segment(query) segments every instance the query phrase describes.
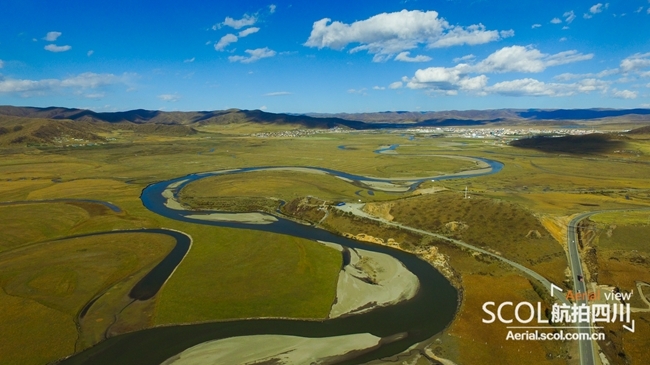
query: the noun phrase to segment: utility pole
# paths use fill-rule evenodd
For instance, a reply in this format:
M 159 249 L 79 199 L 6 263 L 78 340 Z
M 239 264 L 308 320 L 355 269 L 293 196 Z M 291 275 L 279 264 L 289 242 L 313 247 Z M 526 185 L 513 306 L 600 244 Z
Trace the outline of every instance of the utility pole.
M 465 192 L 465 199 L 468 199 L 468 188 L 466 185 Z

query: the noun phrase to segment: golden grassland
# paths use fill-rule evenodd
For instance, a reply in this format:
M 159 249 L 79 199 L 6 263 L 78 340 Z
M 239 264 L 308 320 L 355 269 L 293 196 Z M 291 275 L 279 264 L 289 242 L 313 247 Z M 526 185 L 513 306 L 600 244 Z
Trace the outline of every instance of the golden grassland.
M 633 291 L 638 295 L 635 282 L 640 281 L 650 283 L 650 246 L 646 238 L 650 235 L 650 225 L 632 225 L 622 224 L 620 225 L 607 225 L 599 229 L 600 233 L 593 244 L 596 249 L 598 268 L 598 284 L 605 284 L 618 287 L 625 292 Z
M 602 213 L 590 216 L 590 220 L 596 223 L 607 225 L 646 225 L 650 224 L 650 210 L 646 211 L 632 211 L 618 212 Z
M 596 223 L 589 228 L 597 234 L 590 245 L 596 249 L 598 283 L 616 286 L 627 292 L 634 290 L 636 293 L 636 281 L 650 282 L 650 246 L 646 238 L 650 235 L 650 225 L 648 221 L 650 211 L 637 211 L 634 212 L 604 213 L 591 216 L 590 220 Z
M 66 250 L 39 253 L 40 242 L 70 235 L 120 229 L 166 227 L 180 230 L 193 236 L 193 248 L 155 300 L 128 307 L 113 328 L 116 333 L 155 325 L 254 316 L 275 316 L 324 318 L 332 302 L 341 258 L 337 253 L 311 242 L 274 234 L 203 226 L 170 220 L 145 210 L 138 197 L 147 184 L 192 173 L 255 166 L 317 166 L 362 175 L 382 177 L 427 176 L 464 170 L 473 166 L 466 161 L 424 155 L 429 154 L 454 154 L 497 159 L 506 165 L 501 173 L 477 178 L 427 182 L 422 187 L 443 186 L 459 194 L 467 185 L 474 196 L 467 207 L 450 207 L 442 218 L 462 221 L 473 209 L 470 203 L 499 199 L 495 206 L 510 206 L 508 212 L 474 221 L 463 238 L 490 239 L 485 243 L 505 256 L 534 261 L 559 250 L 529 212 L 558 216 L 597 209 L 644 206 L 649 202 L 650 180 L 650 144 L 642 140 L 629 140 L 626 153 L 592 156 L 557 155 L 517 149 L 485 141 L 418 136 L 412 141 L 399 134 L 381 133 L 323 134 L 298 138 L 258 138 L 245 135 L 259 130 L 250 125 L 224 130 L 209 130 L 187 137 L 148 135 L 115 129 L 109 133 L 114 142 L 90 147 L 9 147 L 0 149 L 0 201 L 72 198 L 106 200 L 123 208 L 120 214 L 90 205 L 64 203 L 0 206 L 0 224 L 7 237 L 0 239 L 0 260 L 6 257 L 12 264 L 0 266 L 2 282 L 10 283 L 10 292 L 26 296 L 16 297 L 0 291 L 0 326 L 15 337 L 0 339 L 0 358 L 16 358 L 16 363 L 39 364 L 74 352 L 77 333 L 71 316 L 101 288 L 109 284 L 115 287 L 97 302 L 83 324 L 81 348 L 102 338 L 98 334 L 118 306 L 139 273 L 143 272 L 168 251 L 168 243 L 156 235 L 144 235 L 142 247 L 125 247 L 93 238 L 83 247 L 98 254 L 107 265 L 91 269 L 83 258 L 47 271 L 42 262 L 70 255 L 80 255 L 75 244 L 58 245 Z M 441 347 L 461 363 L 477 363 L 477 359 L 505 358 L 507 364 L 541 358 L 547 353 L 562 354 L 564 350 L 553 344 L 520 343 L 489 354 L 489 349 L 506 340 L 497 326 L 476 330 L 479 310 L 475 306 L 499 290 L 504 299 L 532 298 L 530 283 L 493 263 L 480 262 L 464 252 L 448 250 L 452 266 L 463 275 L 466 300 Z M 296 174 L 298 194 L 312 195 L 327 194 L 348 196 L 359 188 L 340 184 L 340 180 L 318 175 Z M 234 197 L 240 191 L 293 195 L 292 185 L 281 175 L 272 184 L 256 183 L 254 173 L 238 187 L 228 191 Z M 563 275 L 564 265 L 556 259 L 537 263 L 530 266 L 554 279 Z M 334 215 L 326 222 L 332 229 L 351 230 L 358 222 Z M 389 230 L 383 233 L 415 245 L 419 238 Z M 400 143 L 395 155 L 373 153 L 377 148 Z M 539 230 L 543 238 L 529 242 L 524 237 L 529 230 Z M 77 269 L 87 277 L 69 293 Z M 416 207 L 423 212 L 434 212 L 435 199 Z M 39 260 L 7 258 L 22 250 Z M 391 194 L 362 197 L 364 202 L 392 198 Z M 7 274 L 9 270 L 32 273 L 36 279 Z M 132 259 L 139 254 L 149 257 L 136 265 Z M 41 289 L 29 295 L 25 289 L 31 284 Z M 222 190 L 228 177 L 214 183 Z M 517 357 L 516 348 L 533 355 Z M 482 225 L 490 225 L 490 232 L 480 233 Z M 641 348 L 631 346 L 624 351 L 633 353 Z M 481 267 L 464 268 L 464 261 Z M 373 228 L 361 227 L 366 234 Z M 483 339 L 488 345 L 475 345 Z
M 391 202 L 389 214 L 394 217 L 394 221 L 413 227 L 450 236 L 476 246 L 492 251 L 541 273 L 554 282 L 560 283 L 565 280 L 564 271 L 567 266 L 564 250 L 545 229 L 537 218 L 529 211 L 515 204 L 486 198 L 476 195 L 466 200 L 461 193 L 447 191 L 429 195 L 416 196 Z
M 604 327 L 603 331 L 607 334 L 606 341 L 599 343 L 601 347 L 605 352 L 611 364 L 630 364 L 639 365 L 648 363 L 648 348 L 650 345 L 650 327 L 648 323 L 650 320 L 650 313 L 645 312 L 641 313 L 632 313 L 631 318 L 636 322 L 634 334 L 622 328 L 621 322 L 611 323 L 603 323 Z
M 475 364 L 488 363 L 511 364 L 537 364 L 543 361 L 550 363 L 565 364 L 570 350 L 568 344 L 552 341 L 516 341 L 506 340 L 508 330 L 505 324 L 497 322 L 490 324 L 483 323 L 482 319 L 491 319 L 481 308 L 485 302 L 492 301 L 498 304 L 508 301 L 515 303 L 526 301 L 535 304 L 539 302 L 545 303 L 535 290 L 529 280 L 507 266 L 495 260 L 482 260 L 454 246 L 441 243 L 437 245 L 440 252 L 448 257 L 452 267 L 461 274 L 462 286 L 462 301 L 459 311 L 451 325 L 441 333 L 430 347 L 438 356 L 449 359 L 458 364 Z M 512 311 L 504 310 L 504 317 L 513 317 Z M 543 311 L 548 306 L 543 304 Z
M 491 197 L 512 201 L 530 208 L 537 212 L 561 215 L 565 215 L 597 209 L 613 209 L 627 207 L 647 206 L 650 202 L 650 144 L 639 141 L 627 141 L 626 145 L 628 149 L 637 153 L 613 153 L 597 155 L 576 155 L 544 153 L 505 146 L 492 146 L 488 143 L 464 145 L 463 150 L 465 154 L 495 159 L 505 164 L 503 170 L 498 174 L 465 180 L 449 180 L 434 183 L 455 190 L 463 190 L 467 185 L 471 193 L 484 193 Z
M 459 314 L 453 324 L 445 333 L 456 343 L 457 363 L 462 364 L 496 363 L 503 364 L 539 364 L 543 358 L 544 363 L 551 363 L 562 364 L 566 363 L 567 350 L 563 348 L 563 344 L 549 341 L 514 341 L 506 339 L 508 332 L 507 325 L 499 322 L 488 324 L 482 323 L 482 319 L 489 319 L 488 315 L 481 309 L 485 302 L 492 301 L 499 303 L 510 301 L 516 303 L 523 301 L 535 303 L 540 300 L 527 280 L 516 274 L 496 276 L 478 275 L 467 275 L 463 277 L 464 286 L 468 288 L 464 292 L 465 298 Z M 514 311 L 504 311 L 503 315 L 507 318 L 514 318 Z M 522 330 L 513 330 L 517 332 Z
M 637 308 L 647 308 L 636 286 L 637 281 L 650 283 L 650 247 L 647 238 L 650 234 L 650 226 L 648 222 L 650 211 L 632 211 L 628 212 L 602 213 L 589 217 L 594 224 L 590 226 L 590 230 L 595 231 L 596 235 L 590 245 L 595 248 L 596 265 L 598 284 L 602 284 L 617 287 L 625 293 L 633 292 L 630 305 Z M 621 323 L 605 324 L 604 332 L 608 339 L 600 344 L 614 364 L 641 364 L 647 362 L 647 349 L 650 344 L 650 328 L 647 324 L 650 317 L 649 312 L 632 313 L 632 319 L 636 321 L 635 333 L 623 329 Z

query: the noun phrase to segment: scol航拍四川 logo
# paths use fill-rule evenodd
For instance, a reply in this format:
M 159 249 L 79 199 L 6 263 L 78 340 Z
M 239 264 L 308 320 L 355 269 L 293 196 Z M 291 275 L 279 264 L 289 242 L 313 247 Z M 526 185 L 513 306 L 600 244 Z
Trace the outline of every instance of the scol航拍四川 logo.
M 508 325 L 507 329 L 568 329 L 603 328 L 598 324 L 611 323 L 621 323 L 629 332 L 634 332 L 634 321 L 630 319 L 631 311 L 629 302 L 634 292 L 626 293 L 603 291 L 599 290 L 591 292 L 579 292 L 568 291 L 561 303 L 554 303 L 550 309 L 546 309 L 542 302 L 533 303 L 525 301 L 516 303 L 509 301 L 498 303 L 491 301 L 483 303 L 482 309 L 485 315 L 482 319 L 482 323 L 491 324 L 498 322 Z M 562 291 L 559 287 L 552 285 L 557 290 Z

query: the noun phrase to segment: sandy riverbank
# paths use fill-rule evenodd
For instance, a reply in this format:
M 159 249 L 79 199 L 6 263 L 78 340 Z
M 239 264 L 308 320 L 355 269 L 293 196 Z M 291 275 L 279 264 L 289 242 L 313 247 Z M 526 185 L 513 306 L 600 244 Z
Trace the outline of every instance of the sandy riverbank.
M 364 180 L 359 181 L 374 190 L 378 190 L 390 192 L 405 192 L 410 189 L 410 185 L 405 186 L 387 182 L 370 181 Z
M 350 262 L 340 272 L 337 287 L 337 295 L 336 300 L 331 309 L 329 318 L 334 318 L 346 315 L 366 312 L 378 307 L 392 305 L 411 298 L 417 293 L 420 284 L 418 278 L 412 273 L 397 259 L 385 254 L 359 249 L 344 249 L 337 244 L 320 242 L 341 251 L 346 250 L 350 257 Z
M 352 352 L 358 354 L 375 348 L 380 345 L 381 338 L 365 333 L 341 336 L 321 338 L 311 338 L 281 335 L 259 335 L 236 337 L 206 342 L 190 348 L 160 364 L 163 365 L 210 365 L 233 364 L 253 364 L 296 365 L 317 363 L 322 364 L 330 363 L 328 359 L 340 358 Z
M 186 210 L 186 208 L 174 197 L 174 193 L 175 187 L 171 186 L 173 185 L 178 186 L 179 184 L 183 182 L 180 182 L 169 185 L 161 194 L 165 199 L 166 197 L 166 201 L 164 204 L 166 207 L 175 210 Z
M 271 215 L 255 212 L 250 213 L 222 213 L 200 214 L 186 215 L 187 218 L 210 221 L 235 222 L 253 224 L 269 224 L 278 221 L 278 219 Z

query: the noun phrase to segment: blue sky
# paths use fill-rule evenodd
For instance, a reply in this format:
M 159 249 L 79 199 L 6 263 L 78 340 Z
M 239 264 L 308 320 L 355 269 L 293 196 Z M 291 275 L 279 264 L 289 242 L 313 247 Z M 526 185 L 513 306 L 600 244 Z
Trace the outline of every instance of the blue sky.
M 442 0 L 383 0 L 315 2 L 253 1 L 228 2 L 212 1 L 81 1 L 3 0 L 0 4 L 0 105 L 79 107 L 102 111 L 142 109 L 185 110 L 260 109 L 272 112 L 363 112 L 393 110 L 452 110 L 514 108 L 650 108 L 650 0 L 590 1 Z

